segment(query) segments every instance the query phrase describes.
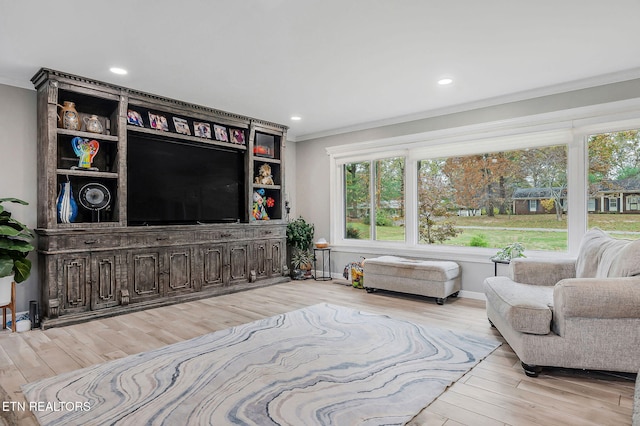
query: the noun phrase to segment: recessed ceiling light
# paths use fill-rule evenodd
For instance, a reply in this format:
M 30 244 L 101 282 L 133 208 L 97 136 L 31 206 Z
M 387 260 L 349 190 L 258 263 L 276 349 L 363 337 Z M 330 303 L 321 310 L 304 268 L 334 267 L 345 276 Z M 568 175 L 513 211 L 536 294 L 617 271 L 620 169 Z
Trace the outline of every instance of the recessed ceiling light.
M 299 116 L 293 116 L 292 115 L 291 120 L 296 121 L 300 121 L 301 119 L 301 117 Z
M 124 68 L 115 67 L 111 67 L 110 70 L 111 72 L 119 75 L 123 75 L 127 74 L 127 70 L 123 69 Z
M 453 79 L 449 78 L 443 78 L 438 81 L 439 86 L 440 85 L 448 85 L 452 83 L 453 81 Z

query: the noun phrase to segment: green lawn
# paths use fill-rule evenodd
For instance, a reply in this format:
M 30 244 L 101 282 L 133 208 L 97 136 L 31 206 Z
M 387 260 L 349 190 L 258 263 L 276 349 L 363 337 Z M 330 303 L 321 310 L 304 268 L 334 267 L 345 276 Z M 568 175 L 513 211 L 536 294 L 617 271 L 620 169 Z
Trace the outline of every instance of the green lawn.
M 455 217 L 456 225 L 462 228 L 463 232 L 453 239 L 447 240 L 442 244 L 454 246 L 468 246 L 474 236 L 482 235 L 490 248 L 500 248 L 516 241 L 522 242 L 526 249 L 533 250 L 566 251 L 567 247 L 566 216 L 559 222 L 554 215 L 498 215 L 494 217 L 481 216 L 471 217 Z M 606 231 L 613 231 L 617 237 L 636 239 L 640 238 L 640 215 L 604 214 L 591 214 L 589 218 L 589 227 L 598 227 Z M 389 241 L 404 241 L 405 228 L 400 226 L 393 226 L 385 227 L 377 226 L 376 231 L 378 240 Z M 362 236 L 369 236 L 369 226 L 352 221 L 349 225 L 359 230 Z

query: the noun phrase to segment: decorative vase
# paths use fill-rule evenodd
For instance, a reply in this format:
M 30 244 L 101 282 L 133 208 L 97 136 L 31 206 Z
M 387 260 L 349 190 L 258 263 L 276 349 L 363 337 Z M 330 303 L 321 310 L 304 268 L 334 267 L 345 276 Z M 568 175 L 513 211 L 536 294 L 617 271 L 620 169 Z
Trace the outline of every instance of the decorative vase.
M 103 133 L 104 128 L 103 127 L 103 126 L 96 115 L 92 115 L 89 117 L 84 117 L 83 120 L 85 124 L 85 128 L 87 132 L 96 133 Z
M 12 300 L 12 283 L 14 279 L 13 275 L 8 276 L 0 278 L 0 306 L 4 306 L 10 304 Z
M 71 184 L 70 182 L 61 183 L 61 187 L 57 202 L 57 214 L 59 223 L 71 223 L 75 221 L 78 213 L 78 206 L 73 196 Z
M 81 128 L 81 122 L 77 111 L 75 108 L 74 102 L 64 101 L 64 105 L 58 105 L 61 109 L 60 114 L 58 117 L 58 126 L 68 130 L 75 130 L 79 131 Z

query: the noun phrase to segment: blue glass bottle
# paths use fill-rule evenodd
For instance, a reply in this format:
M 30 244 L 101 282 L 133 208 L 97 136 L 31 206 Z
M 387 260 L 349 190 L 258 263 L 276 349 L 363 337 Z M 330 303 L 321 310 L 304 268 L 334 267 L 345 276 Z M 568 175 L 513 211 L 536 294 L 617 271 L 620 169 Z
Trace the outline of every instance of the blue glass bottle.
M 60 191 L 57 202 L 57 214 L 59 223 L 71 223 L 75 221 L 78 213 L 78 206 L 73 196 L 71 184 L 69 181 L 61 184 Z

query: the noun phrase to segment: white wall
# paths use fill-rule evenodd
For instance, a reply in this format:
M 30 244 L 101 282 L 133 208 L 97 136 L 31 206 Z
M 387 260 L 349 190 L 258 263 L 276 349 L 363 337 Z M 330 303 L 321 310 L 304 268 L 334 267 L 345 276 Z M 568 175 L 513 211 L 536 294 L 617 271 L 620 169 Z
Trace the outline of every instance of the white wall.
M 24 223 L 32 229 L 37 225 L 37 206 L 36 149 L 37 143 L 36 132 L 36 92 L 4 85 L 0 85 L 0 198 L 18 198 L 28 202 L 28 206 L 10 203 L 5 203 L 4 207 L 10 210 L 14 218 Z M 29 300 L 39 300 L 38 273 L 36 254 L 32 252 L 29 257 L 33 261 L 32 273 L 29 279 L 17 286 L 17 312 L 28 311 Z
M 500 121 L 631 99 L 640 98 L 640 80 L 631 80 L 557 94 L 501 104 L 406 122 L 301 141 L 296 143 L 297 183 L 298 214 L 316 225 L 316 238 L 329 236 L 330 226 L 330 217 L 329 206 L 330 196 L 329 174 L 330 160 L 325 148 L 400 137 L 433 131 Z M 475 259 L 467 257 L 456 259 L 462 267 L 462 287 L 464 292 L 482 293 L 482 283 L 485 277 L 493 275 L 495 265 L 489 260 L 490 256 L 478 255 Z M 346 263 L 357 260 L 361 257 L 372 257 L 382 254 L 372 246 L 371 250 L 337 247 L 332 250 L 332 271 L 334 275 L 340 275 Z M 424 253 L 424 258 L 433 258 L 433 254 Z M 490 147 L 499 151 L 499 145 Z

